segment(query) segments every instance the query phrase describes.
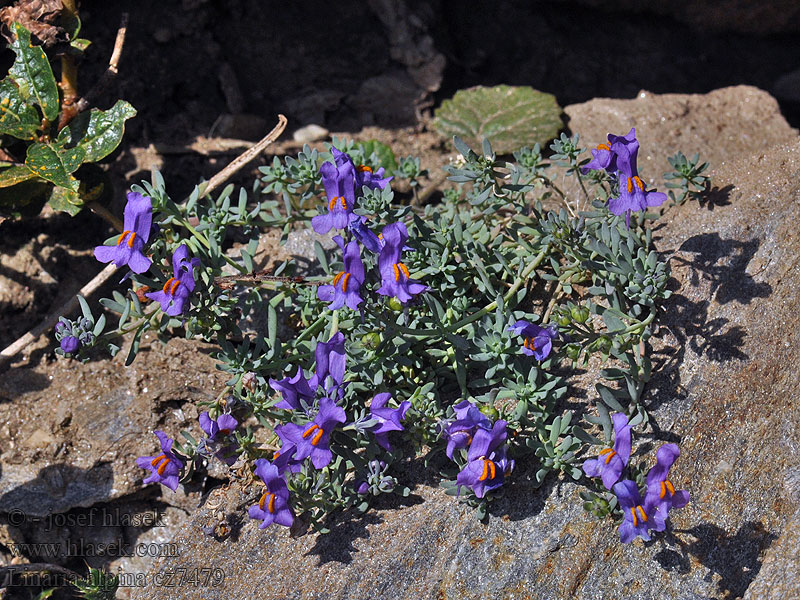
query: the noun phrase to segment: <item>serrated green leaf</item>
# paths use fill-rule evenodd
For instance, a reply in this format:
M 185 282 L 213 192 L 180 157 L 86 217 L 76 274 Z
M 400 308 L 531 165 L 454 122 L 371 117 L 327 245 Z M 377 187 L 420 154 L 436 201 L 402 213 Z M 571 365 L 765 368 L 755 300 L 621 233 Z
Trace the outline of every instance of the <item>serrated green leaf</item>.
M 136 115 L 137 111 L 126 101 L 118 100 L 112 108 L 106 111 L 93 109 L 88 113 L 82 113 L 70 122 L 68 126 L 60 132 L 56 141 L 60 146 L 84 148 L 84 162 L 97 162 L 115 150 L 121 141 L 124 131 L 124 125 L 126 120 Z
M 357 142 L 356 146 L 361 148 L 365 157 L 369 158 L 373 152 L 377 155 L 381 166 L 385 168 L 389 174 L 398 168 L 395 154 L 389 146 L 377 140 L 369 140 L 364 142 Z
M 22 140 L 36 140 L 36 132 L 41 123 L 38 113 L 34 107 L 26 102 L 23 98 L 17 85 L 12 79 L 6 78 L 0 82 L 0 130 L 0 134 L 10 135 Z
M 62 187 L 78 192 L 79 182 L 70 174 L 80 167 L 86 152 L 80 147 L 66 149 L 53 144 L 35 143 L 29 147 L 25 163 L 27 167 L 39 177 Z
M 10 44 L 11 49 L 16 53 L 17 57 L 9 72 L 9 76 L 15 81 L 18 86 L 21 97 L 30 104 L 37 104 L 41 108 L 44 115 L 49 121 L 54 121 L 58 115 L 59 109 L 59 98 L 57 85 L 50 64 L 41 47 L 32 44 L 30 32 L 18 23 L 14 23 L 14 30 L 17 38 Z
M 84 204 L 83 200 L 78 192 L 64 187 L 56 186 L 52 188 L 47 204 L 55 211 L 68 213 L 70 216 L 74 216 L 82 210 Z
M 444 101 L 438 110 L 433 124 L 438 132 L 447 136 L 462 136 L 473 148 L 485 137 L 489 139 L 495 152 L 502 154 L 511 152 L 523 146 L 544 145 L 556 136 L 562 127 L 561 115 L 562 111 L 553 95 L 540 92 L 526 86 L 518 87 L 502 85 L 494 87 L 478 86 L 457 92 L 452 99 Z

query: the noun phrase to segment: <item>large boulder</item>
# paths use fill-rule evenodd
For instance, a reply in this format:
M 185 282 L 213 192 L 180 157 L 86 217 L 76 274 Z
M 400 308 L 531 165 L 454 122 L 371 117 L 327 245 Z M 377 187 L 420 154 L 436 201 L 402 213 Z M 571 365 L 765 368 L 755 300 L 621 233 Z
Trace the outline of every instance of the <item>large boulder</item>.
M 140 599 L 281 597 L 286 598 L 637 598 L 800 598 L 799 559 L 797 545 L 800 445 L 797 432 L 800 425 L 800 322 L 800 232 L 795 223 L 800 201 L 800 138 L 782 120 L 773 101 L 749 88 L 734 88 L 703 96 L 647 96 L 634 100 L 596 101 L 567 109 L 573 130 L 621 131 L 631 125 L 640 126 L 644 153 L 666 171 L 665 157 L 678 149 L 689 155 L 704 149 L 714 158 L 713 191 L 700 203 L 692 201 L 670 210 L 655 231 L 656 246 L 671 261 L 675 293 L 666 304 L 653 345 L 658 374 L 650 383 L 645 400 L 657 427 L 638 437 L 649 456 L 661 441 L 678 441 L 683 452 L 672 473 L 676 487 L 691 491 L 692 503 L 672 515 L 672 527 L 652 542 L 622 545 L 611 520 L 599 521 L 582 510 L 576 484 L 551 479 L 538 490 L 519 477 L 495 505 L 486 526 L 477 521 L 472 510 L 430 485 L 436 476 L 416 471 L 417 484 L 407 505 L 390 502 L 362 517 L 338 515 L 328 536 L 290 537 L 288 530 L 274 526 L 264 531 L 245 517 L 222 542 L 202 531 L 258 499 L 258 488 L 216 490 L 195 514 L 191 526 L 174 538 L 178 555 L 161 560 L 150 575 L 217 571 L 201 587 L 190 581 L 179 587 L 150 586 L 137 591 Z M 715 99 L 722 94 L 730 105 L 723 119 Z M 685 111 L 663 111 L 664 101 L 687 107 Z M 750 109 L 754 97 L 770 109 L 764 113 Z

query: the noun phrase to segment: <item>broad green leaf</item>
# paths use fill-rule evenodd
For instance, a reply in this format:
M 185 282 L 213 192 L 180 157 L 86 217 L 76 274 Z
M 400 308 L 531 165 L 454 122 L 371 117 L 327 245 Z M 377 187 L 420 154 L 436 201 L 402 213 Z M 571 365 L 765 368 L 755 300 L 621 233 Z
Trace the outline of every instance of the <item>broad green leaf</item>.
M 77 193 L 79 184 L 77 180 L 70 174 L 79 168 L 85 156 L 85 150 L 80 146 L 68 149 L 50 144 L 37 143 L 29 146 L 25 163 L 27 167 L 39 177 L 62 187 L 69 188 Z
M 52 190 L 47 203 L 53 210 L 68 213 L 70 216 L 74 216 L 82 210 L 84 203 L 82 198 L 78 192 L 65 187 L 55 186 Z
M 363 142 L 358 142 L 356 145 L 362 149 L 365 157 L 369 158 L 373 152 L 378 156 L 381 167 L 384 167 L 387 173 L 391 173 L 398 168 L 398 166 L 395 155 L 391 148 L 387 145 L 377 140 L 370 140 Z
M 494 87 L 478 86 L 457 92 L 452 99 L 445 100 L 435 114 L 434 127 L 440 133 L 446 136 L 460 136 L 474 148 L 481 143 L 484 137 L 488 138 L 495 152 L 502 154 L 509 153 L 524 146 L 532 146 L 537 143 L 543 146 L 557 135 L 562 126 L 561 116 L 562 110 L 553 95 L 540 92 L 528 87 L 517 87 L 501 85 Z
M 9 76 L 18 84 L 20 94 L 27 102 L 39 105 L 47 120 L 54 121 L 58 115 L 59 109 L 59 98 L 57 85 L 50 64 L 41 47 L 32 44 L 30 32 L 18 23 L 14 23 L 16 38 L 10 46 L 17 56 L 14 63 L 9 71 Z
M 39 213 L 46 201 L 48 193 L 53 188 L 51 183 L 36 178 L 8 187 L 0 188 L 0 214 L 18 216 L 33 216 Z
M 31 170 L 24 166 L 13 166 L 9 168 L 0 170 L 0 188 L 10 187 L 22 182 L 35 178 L 36 176 Z
M 6 134 L 24 140 L 35 140 L 36 132 L 41 123 L 38 113 L 35 108 L 26 102 L 21 95 L 19 88 L 10 77 L 0 81 L 0 129 L 0 134 Z
M 82 147 L 85 153 L 84 162 L 96 162 L 111 153 L 120 144 L 124 131 L 124 124 L 127 119 L 136 115 L 136 110 L 126 101 L 118 100 L 112 108 L 106 111 L 93 109 L 88 113 L 82 113 L 71 121 L 69 125 L 60 132 L 57 139 L 58 144 L 67 147 Z

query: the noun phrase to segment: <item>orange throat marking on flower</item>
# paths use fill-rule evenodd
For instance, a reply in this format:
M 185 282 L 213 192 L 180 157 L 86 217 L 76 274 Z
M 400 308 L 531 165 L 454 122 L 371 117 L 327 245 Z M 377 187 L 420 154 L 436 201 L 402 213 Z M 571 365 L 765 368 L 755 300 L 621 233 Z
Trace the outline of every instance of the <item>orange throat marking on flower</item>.
M 164 454 L 154 458 L 151 462 L 151 465 L 157 469 L 157 475 L 161 476 L 170 462 L 170 459 Z
M 663 480 L 660 485 L 661 489 L 660 494 L 660 499 L 664 499 L 666 495 L 667 491 L 669 491 L 670 496 L 674 496 L 675 492 L 675 489 L 672 483 L 668 480 Z
M 329 203 L 329 209 L 331 212 L 339 201 L 343 209 L 346 210 L 347 208 L 346 199 L 342 196 L 334 196 Z
M 648 517 L 646 513 L 641 505 L 636 505 L 638 506 L 630 508 L 632 516 L 634 528 L 638 526 L 637 511 L 643 523 L 648 522 Z
M 266 503 L 267 506 L 267 511 L 272 514 L 275 512 L 275 499 L 276 497 L 274 493 L 266 492 L 261 496 L 258 505 L 259 509 L 263 511 Z
M 631 178 L 628 178 L 627 184 L 628 194 L 633 193 L 634 183 L 638 187 L 640 191 L 645 192 L 645 187 L 640 177 L 639 176 L 635 176 Z
M 334 288 L 338 284 L 341 279 L 342 281 L 342 293 L 347 291 L 348 282 L 351 276 L 349 272 L 342 271 L 335 276 L 332 282 Z
M 526 348 L 532 351 L 536 351 L 537 349 L 534 338 L 526 337 L 523 344 L 525 348 Z
M 605 464 L 609 464 L 612 458 L 617 455 L 616 451 L 610 448 L 606 448 L 602 450 L 598 453 L 602 456 L 607 454 L 606 458 L 605 459 Z
M 129 248 L 132 248 L 134 239 L 136 235 L 136 233 L 130 230 L 126 230 L 118 237 L 116 245 L 121 245 L 124 239 L 130 234 L 130 238 L 128 240 L 128 244 Z
M 301 435 L 304 439 L 314 434 L 311 442 L 312 446 L 317 446 L 322 437 L 324 433 L 323 429 L 317 424 L 313 424 Z
M 596 149 L 599 150 L 611 151 L 610 147 L 609 145 L 605 143 L 602 143 L 598 145 Z
M 496 466 L 494 462 L 488 459 L 484 459 L 483 473 L 480 478 L 480 481 L 491 480 L 495 478 L 496 474 Z
M 373 173 L 373 169 L 370 167 L 366 165 L 361 165 L 357 167 L 358 171 L 362 172 L 366 172 Z
M 402 263 L 397 263 L 393 265 L 395 281 L 398 282 L 400 281 L 400 273 L 402 272 L 406 279 L 410 279 L 410 274 L 408 268 Z

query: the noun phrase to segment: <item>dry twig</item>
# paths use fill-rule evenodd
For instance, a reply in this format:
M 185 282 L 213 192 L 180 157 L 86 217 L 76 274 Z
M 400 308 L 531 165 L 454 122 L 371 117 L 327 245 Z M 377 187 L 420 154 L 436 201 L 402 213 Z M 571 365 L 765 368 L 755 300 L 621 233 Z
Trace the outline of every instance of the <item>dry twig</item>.
M 221 185 L 236 172 L 252 160 L 270 144 L 275 141 L 285 129 L 288 119 L 283 115 L 278 115 L 279 122 L 268 135 L 225 167 L 202 188 L 204 196 Z M 72 299 L 47 316 L 42 323 L 29 331 L 20 338 L 0 352 L 0 367 L 44 333 L 53 327 L 61 315 L 71 313 L 78 305 L 77 296 Z M 118 268 L 111 262 L 96 276 L 80 290 L 79 294 L 84 297 L 88 296 L 107 281 Z

